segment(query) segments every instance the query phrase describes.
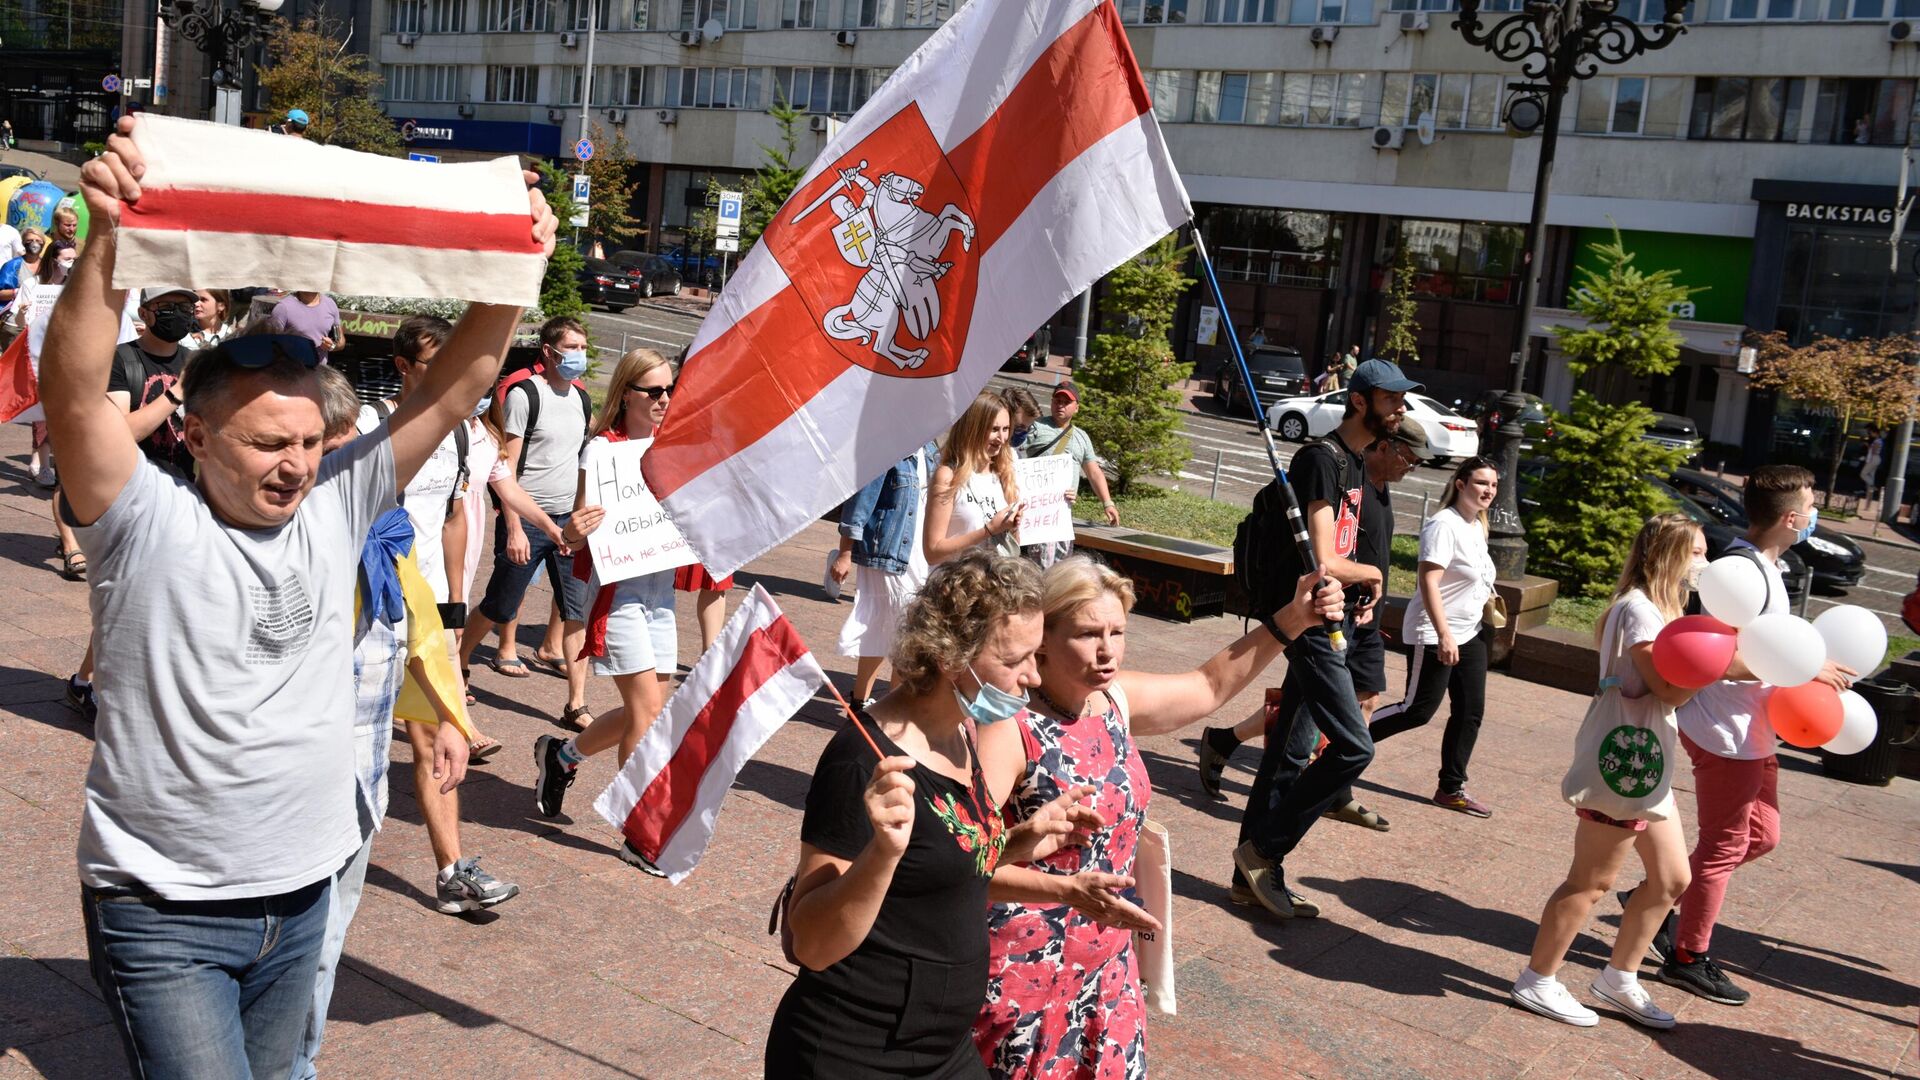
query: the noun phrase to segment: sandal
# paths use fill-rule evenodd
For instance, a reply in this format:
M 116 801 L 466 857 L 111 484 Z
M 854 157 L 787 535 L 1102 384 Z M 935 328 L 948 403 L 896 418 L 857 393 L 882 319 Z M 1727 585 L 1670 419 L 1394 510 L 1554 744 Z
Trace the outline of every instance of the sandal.
M 465 705 L 472 706 L 477 704 L 477 700 L 471 689 L 471 676 L 470 669 L 463 667 L 461 673 L 464 690 Z
M 583 731 L 593 722 L 593 718 L 587 705 L 577 706 L 568 706 L 564 708 L 560 718 L 562 725 L 569 727 L 576 731 Z
M 483 763 L 502 748 L 502 744 L 498 741 L 485 736 L 481 736 L 469 743 L 469 764 Z
M 526 663 L 518 658 L 504 658 L 496 657 L 489 663 L 493 670 L 505 677 L 516 679 L 523 679 L 529 677 L 530 672 Z
M 58 554 L 63 564 L 62 575 L 71 581 L 85 581 L 88 565 L 87 559 L 84 553 L 78 549 L 69 550 L 61 549 Z
M 542 656 L 536 651 L 532 658 L 526 661 L 526 666 L 532 670 L 558 678 L 567 678 L 567 671 L 562 660 Z

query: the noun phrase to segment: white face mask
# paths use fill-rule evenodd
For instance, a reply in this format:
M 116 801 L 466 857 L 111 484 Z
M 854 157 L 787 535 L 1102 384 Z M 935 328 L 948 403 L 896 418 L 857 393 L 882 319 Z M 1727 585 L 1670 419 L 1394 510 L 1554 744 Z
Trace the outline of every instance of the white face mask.
M 1685 577 L 1685 581 L 1689 590 L 1697 590 L 1701 577 L 1708 565 L 1708 561 L 1703 558 L 1696 558 L 1690 564 Z

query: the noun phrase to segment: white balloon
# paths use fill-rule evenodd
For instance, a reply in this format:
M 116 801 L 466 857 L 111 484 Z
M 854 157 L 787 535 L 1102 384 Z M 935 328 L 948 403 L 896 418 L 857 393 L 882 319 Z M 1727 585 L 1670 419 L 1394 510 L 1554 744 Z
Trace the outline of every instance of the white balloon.
M 1840 731 L 1823 746 L 1831 754 L 1844 756 L 1860 753 L 1873 741 L 1878 729 L 1877 717 L 1870 703 L 1862 696 L 1851 690 L 1841 692 L 1839 696 L 1843 706 L 1843 721 Z
M 1821 671 L 1827 656 L 1825 642 L 1812 625 L 1802 618 L 1786 613 L 1760 615 L 1738 631 L 1738 655 L 1758 679 L 1777 687 L 1799 686 L 1810 681 Z
M 1744 556 L 1732 554 L 1711 562 L 1702 573 L 1697 587 L 1702 603 L 1709 615 L 1736 629 L 1744 627 L 1760 615 L 1767 600 L 1767 581 L 1756 562 Z
M 1870 675 L 1882 665 L 1887 649 L 1888 635 L 1884 625 L 1873 613 L 1858 605 L 1841 605 L 1826 610 L 1813 620 L 1813 625 L 1826 643 L 1828 657 L 1837 663 L 1852 668 L 1861 678 Z

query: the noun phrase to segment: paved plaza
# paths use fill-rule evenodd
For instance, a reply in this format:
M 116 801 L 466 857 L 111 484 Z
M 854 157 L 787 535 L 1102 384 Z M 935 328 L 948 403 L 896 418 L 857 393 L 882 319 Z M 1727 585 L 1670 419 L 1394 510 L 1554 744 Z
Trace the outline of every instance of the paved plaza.
M 1361 799 L 1393 820 L 1387 835 L 1325 821 L 1290 860 L 1292 883 L 1322 902 L 1322 919 L 1285 925 L 1227 903 L 1229 853 L 1257 753 L 1243 747 L 1228 775 L 1229 803 L 1210 802 L 1196 785 L 1192 748 L 1199 730 L 1142 741 L 1155 785 L 1152 813 L 1172 834 L 1180 1015 L 1151 1020 L 1150 1069 L 1154 1077 L 1714 1077 L 1727 1078 L 1920 1077 L 1915 1044 L 1920 964 L 1920 784 L 1863 788 L 1826 780 L 1807 754 L 1782 755 L 1783 846 L 1733 878 L 1714 953 L 1755 996 L 1746 1008 L 1722 1008 L 1654 983 L 1655 999 L 1679 1015 L 1679 1029 L 1655 1036 L 1603 1009 L 1599 1027 L 1577 1031 L 1518 1010 L 1506 1001 L 1542 903 L 1569 861 L 1573 816 L 1556 795 L 1585 698 L 1494 675 L 1471 790 L 1497 812 L 1483 821 L 1429 807 L 1441 724 L 1391 741 L 1361 784 Z M 476 666 L 477 722 L 507 748 L 463 786 L 463 848 L 523 892 L 495 911 L 462 920 L 431 909 L 432 860 L 398 743 L 391 813 L 375 846 L 364 900 L 349 939 L 320 1070 L 335 1077 L 744 1077 L 758 1074 L 767 1023 L 791 975 L 766 927 L 769 909 L 796 856 L 800 811 L 813 761 L 839 722 L 829 701 L 815 700 L 740 775 L 703 866 L 679 888 L 641 874 L 615 858 L 618 835 L 590 809 L 614 768 L 605 756 L 588 762 L 558 823 L 534 814 L 532 740 L 555 727 L 565 688 L 553 678 L 509 680 Z M 125 1076 L 121 1050 L 87 971 L 74 855 L 90 732 L 59 699 L 89 633 L 84 587 L 56 575 L 47 501 L 25 476 L 26 429 L 5 427 L 0 440 L 0 708 L 0 1039 L 0 1078 Z M 852 662 L 831 654 L 846 606 L 826 603 L 817 582 L 833 530 L 817 523 L 739 576 L 772 592 L 844 687 Z M 1237 619 L 1181 625 L 1135 617 L 1128 666 L 1165 672 L 1196 664 L 1240 631 Z M 1610 948 L 1620 908 L 1609 898 L 1576 944 L 1564 978 L 1580 995 Z M 693 660 L 698 636 L 682 601 L 681 662 Z M 1246 716 L 1260 696 L 1256 687 L 1221 712 L 1221 724 Z M 617 701 L 610 679 L 592 682 L 590 703 L 604 710 Z M 1691 780 L 1683 765 L 1680 802 L 1691 820 Z M 1389 680 L 1398 685 L 1405 661 L 1393 656 Z

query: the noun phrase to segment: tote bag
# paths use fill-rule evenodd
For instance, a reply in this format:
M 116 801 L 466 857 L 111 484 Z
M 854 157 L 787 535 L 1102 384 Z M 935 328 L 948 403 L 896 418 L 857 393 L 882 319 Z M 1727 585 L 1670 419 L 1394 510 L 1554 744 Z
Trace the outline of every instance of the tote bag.
M 1147 1004 L 1164 1015 L 1176 1015 L 1175 971 L 1171 909 L 1171 875 L 1172 861 L 1167 831 L 1160 823 L 1145 818 L 1136 849 L 1134 874 L 1140 906 L 1160 923 L 1159 931 L 1136 930 L 1132 936 L 1144 999 Z
M 1623 821 L 1632 819 L 1663 820 L 1673 813 L 1671 783 L 1674 768 L 1674 733 L 1676 729 L 1673 710 L 1649 693 L 1637 698 L 1626 698 L 1620 690 L 1619 665 L 1630 662 L 1618 644 L 1617 623 L 1623 604 L 1617 602 L 1608 613 L 1601 641 L 1599 683 L 1575 740 L 1573 759 L 1562 783 L 1562 796 L 1571 806 Z

